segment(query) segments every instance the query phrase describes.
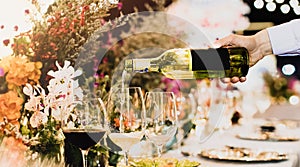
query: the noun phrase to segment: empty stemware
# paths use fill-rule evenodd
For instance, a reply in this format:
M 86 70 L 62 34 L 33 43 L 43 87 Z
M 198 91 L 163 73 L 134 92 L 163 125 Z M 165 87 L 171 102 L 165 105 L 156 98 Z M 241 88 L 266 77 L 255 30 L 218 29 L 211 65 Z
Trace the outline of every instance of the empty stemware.
M 165 144 L 173 138 L 177 130 L 177 123 L 176 104 L 176 100 L 173 92 L 148 92 L 147 91 L 145 100 L 146 112 L 146 125 L 145 136 L 157 147 L 157 151 L 158 157 L 160 157 L 162 153 L 162 149 Z

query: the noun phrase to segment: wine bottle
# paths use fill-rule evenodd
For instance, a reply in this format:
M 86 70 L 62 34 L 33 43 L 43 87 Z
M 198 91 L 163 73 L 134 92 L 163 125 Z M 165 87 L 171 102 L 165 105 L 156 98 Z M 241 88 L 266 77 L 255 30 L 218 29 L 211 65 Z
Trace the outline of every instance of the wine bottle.
M 164 52 L 159 56 L 154 58 L 137 58 L 129 59 L 125 60 L 125 70 L 128 72 L 159 72 L 165 75 L 166 77 L 174 79 L 192 79 L 215 78 L 220 78 L 237 76 L 238 77 L 246 76 L 248 72 L 249 68 L 249 55 L 247 49 L 242 47 L 231 47 L 227 48 L 218 48 L 200 49 L 178 48 L 168 50 Z

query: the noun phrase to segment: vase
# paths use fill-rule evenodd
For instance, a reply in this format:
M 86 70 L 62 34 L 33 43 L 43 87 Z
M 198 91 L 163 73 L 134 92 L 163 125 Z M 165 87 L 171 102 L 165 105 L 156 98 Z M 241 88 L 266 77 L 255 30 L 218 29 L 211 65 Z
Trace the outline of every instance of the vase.
M 31 157 L 28 161 L 28 166 L 50 166 L 54 167 L 57 166 L 61 167 L 65 166 L 64 155 L 64 150 L 63 143 L 58 143 L 60 144 L 44 145 L 39 145 L 40 151 L 41 152 L 35 152 L 29 156 Z

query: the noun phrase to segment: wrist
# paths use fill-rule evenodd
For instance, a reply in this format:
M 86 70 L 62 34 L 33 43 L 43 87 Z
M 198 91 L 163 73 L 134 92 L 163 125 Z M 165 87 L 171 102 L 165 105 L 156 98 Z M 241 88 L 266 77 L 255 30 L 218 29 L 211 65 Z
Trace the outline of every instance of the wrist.
M 268 33 L 266 29 L 262 30 L 255 34 L 254 37 L 256 43 L 256 47 L 257 45 L 262 57 L 260 58 L 262 58 L 267 55 L 273 54 L 272 48 Z

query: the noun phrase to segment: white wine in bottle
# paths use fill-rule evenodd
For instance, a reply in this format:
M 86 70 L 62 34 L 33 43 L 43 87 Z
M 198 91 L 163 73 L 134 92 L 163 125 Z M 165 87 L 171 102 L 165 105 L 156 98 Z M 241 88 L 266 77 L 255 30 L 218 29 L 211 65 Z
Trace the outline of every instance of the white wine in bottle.
M 125 60 L 125 70 L 128 72 L 159 72 L 165 75 L 166 77 L 174 79 L 192 79 L 215 78 L 220 78 L 237 76 L 238 77 L 246 76 L 248 72 L 249 68 L 249 55 L 247 49 L 242 47 L 231 47 L 227 48 L 218 48 L 200 49 L 178 48 L 168 50 L 163 53 L 159 56 L 154 58 L 139 58 L 129 59 Z

